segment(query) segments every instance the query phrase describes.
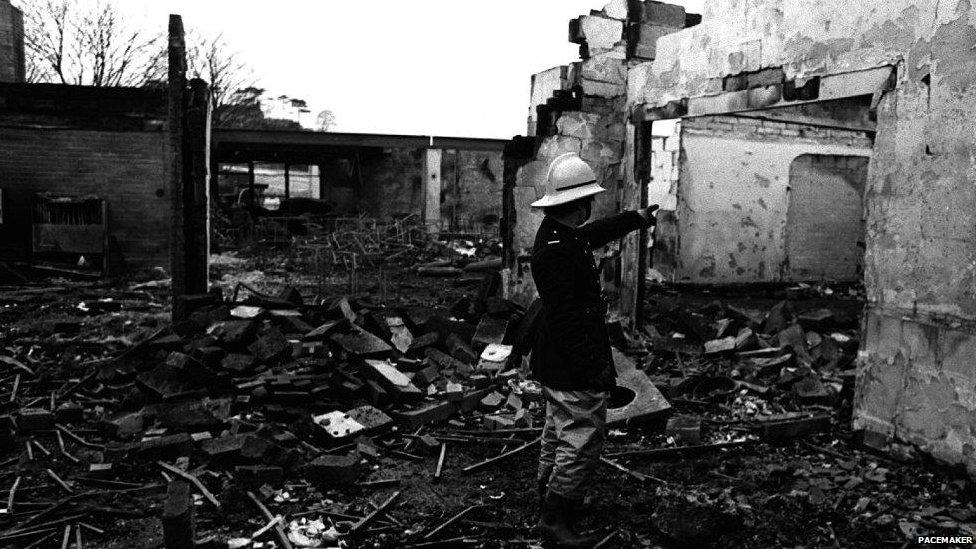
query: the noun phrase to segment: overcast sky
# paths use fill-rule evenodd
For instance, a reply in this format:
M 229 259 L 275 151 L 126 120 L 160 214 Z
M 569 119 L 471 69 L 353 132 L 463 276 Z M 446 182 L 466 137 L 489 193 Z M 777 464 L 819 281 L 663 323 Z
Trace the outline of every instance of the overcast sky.
M 114 0 L 118 6 L 165 28 L 168 13 L 182 14 L 185 25 L 209 33 L 222 33 L 253 67 L 259 84 L 270 92 L 305 99 L 313 110 L 331 109 L 338 120 L 334 131 L 507 138 L 525 133 L 531 73 L 578 60 L 578 46 L 567 41 L 569 19 L 604 6 L 603 0 L 380 0 L 365 2 L 350 0 Z M 701 13 L 702 0 L 679 0 L 690 12 Z

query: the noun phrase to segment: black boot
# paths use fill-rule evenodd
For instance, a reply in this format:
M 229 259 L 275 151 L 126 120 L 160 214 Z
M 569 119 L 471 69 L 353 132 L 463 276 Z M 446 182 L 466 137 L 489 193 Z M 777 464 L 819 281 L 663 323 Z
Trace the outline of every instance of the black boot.
M 554 543 L 556 547 L 579 548 L 591 547 L 599 541 L 593 537 L 580 536 L 573 532 L 570 521 L 575 507 L 581 503 L 566 498 L 554 492 L 549 491 L 546 497 L 541 518 L 536 530 L 544 542 Z

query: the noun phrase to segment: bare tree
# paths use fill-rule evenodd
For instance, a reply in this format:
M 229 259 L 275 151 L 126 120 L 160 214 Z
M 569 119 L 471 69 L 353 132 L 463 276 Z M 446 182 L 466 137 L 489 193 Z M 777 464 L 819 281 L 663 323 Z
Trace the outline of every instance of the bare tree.
M 128 24 L 114 5 L 107 0 L 83 4 L 75 0 L 31 0 L 22 6 L 25 16 L 25 46 L 27 50 L 28 74 L 31 81 L 96 86 L 135 86 L 147 83 L 160 75 L 160 52 L 163 41 L 160 33 L 151 33 Z
M 334 114 L 331 110 L 323 110 L 318 113 L 316 121 L 316 131 L 325 132 L 329 132 L 336 125 L 336 118 Z
M 214 109 L 236 102 L 237 91 L 255 87 L 253 71 L 225 41 L 222 34 L 211 37 L 205 36 L 197 32 L 191 32 L 189 39 L 188 60 L 189 70 L 193 77 L 201 78 L 210 84 Z

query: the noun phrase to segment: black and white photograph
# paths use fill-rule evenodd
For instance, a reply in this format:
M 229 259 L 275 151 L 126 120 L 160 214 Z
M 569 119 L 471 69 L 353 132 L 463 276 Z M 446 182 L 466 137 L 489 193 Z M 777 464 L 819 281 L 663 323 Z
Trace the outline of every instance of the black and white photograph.
M 849 549 L 976 548 L 976 9 L 971 0 L 371 0 L 0 0 L 0 549 Z

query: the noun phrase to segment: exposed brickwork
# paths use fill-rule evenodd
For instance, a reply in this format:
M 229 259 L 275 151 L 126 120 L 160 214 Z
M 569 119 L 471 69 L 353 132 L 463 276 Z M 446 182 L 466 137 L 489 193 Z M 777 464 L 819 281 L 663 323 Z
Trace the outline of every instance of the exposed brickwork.
M 25 78 L 25 61 L 23 15 L 20 10 L 12 6 L 8 0 L 0 0 L 0 82 L 23 82 Z
M 872 148 L 873 142 L 866 132 L 831 128 L 738 116 L 707 116 L 684 119 L 682 123 L 684 130 L 689 133 L 706 134 L 712 136 L 728 136 L 740 139 L 758 139 L 771 141 L 782 140 L 794 143 L 806 140 L 824 145 L 834 145 L 865 148 Z
M 30 233 L 29 205 L 32 193 L 41 192 L 74 195 L 95 195 L 108 200 L 113 266 L 136 267 L 169 266 L 169 200 L 167 193 L 169 164 L 164 132 L 120 132 L 23 128 L 4 128 L 0 135 L 0 186 L 3 190 L 4 225 L 0 225 L 0 259 L 23 260 L 28 257 Z

